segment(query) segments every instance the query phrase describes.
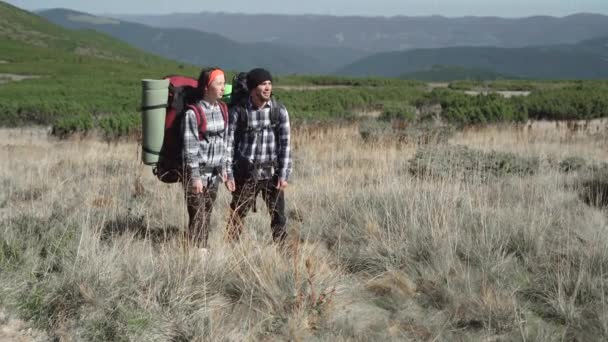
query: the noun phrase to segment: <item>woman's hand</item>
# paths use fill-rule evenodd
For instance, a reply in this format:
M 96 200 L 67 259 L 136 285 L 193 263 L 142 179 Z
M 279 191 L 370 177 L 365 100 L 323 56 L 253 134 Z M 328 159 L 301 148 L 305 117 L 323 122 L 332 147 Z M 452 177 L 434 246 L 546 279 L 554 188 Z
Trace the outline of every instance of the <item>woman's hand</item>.
M 202 193 L 203 191 L 203 184 L 202 179 L 198 178 L 200 179 L 193 180 L 192 185 L 192 192 L 196 194 Z
M 235 181 L 232 179 L 228 179 L 225 183 L 225 184 L 227 188 L 230 192 L 234 192 L 236 190 Z

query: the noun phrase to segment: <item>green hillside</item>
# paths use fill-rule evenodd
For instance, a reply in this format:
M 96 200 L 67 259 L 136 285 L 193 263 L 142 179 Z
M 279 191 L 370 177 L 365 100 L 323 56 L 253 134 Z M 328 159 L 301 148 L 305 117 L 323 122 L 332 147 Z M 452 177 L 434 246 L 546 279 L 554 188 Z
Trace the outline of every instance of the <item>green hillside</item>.
M 487 70 L 495 73 L 510 75 L 514 77 L 534 79 L 603 79 L 608 78 L 608 64 L 606 43 L 608 38 L 582 42 L 578 44 L 541 47 L 514 48 L 474 47 L 459 47 L 435 49 L 421 49 L 377 54 L 364 58 L 341 69 L 337 73 L 341 75 L 356 76 L 365 76 L 372 75 L 376 76 L 393 77 L 427 70 L 434 65 L 447 65 Z
M 26 124 L 54 125 L 57 130 L 87 129 L 94 126 L 102 127 L 107 134 L 124 134 L 135 127 L 139 119 L 138 107 L 140 103 L 140 79 L 160 76 L 177 72 L 196 76 L 197 68 L 186 66 L 143 52 L 102 34 L 90 31 L 70 31 L 57 26 L 40 17 L 7 4 L 0 2 L 0 48 L 2 52 L 0 70 L 6 83 L 0 84 L 0 125 L 11 126 Z M 24 81 L 10 81 L 13 74 L 33 76 L 37 78 Z
M 197 75 L 199 69 L 192 66 L 184 66 L 143 52 L 102 34 L 91 31 L 74 31 L 58 27 L 40 17 L 0 2 L 3 28 L 19 28 L 14 30 L 3 29 L 0 38 L 0 48 L 3 52 L 0 74 L 0 126 L 12 126 L 28 124 L 53 125 L 55 133 L 60 135 L 80 130 L 85 131 L 99 127 L 109 136 L 128 134 L 139 128 L 140 79 L 173 74 Z M 291 91 L 277 88 L 276 97 L 287 105 L 294 119 L 327 119 L 352 117 L 355 111 L 376 108 L 384 103 L 411 99 L 422 91 L 421 85 L 407 80 L 353 79 L 319 76 L 309 78 L 276 76 L 277 85 L 321 85 L 343 84 L 356 86 L 349 88 L 311 89 Z M 3 83 L 5 78 L 10 79 L 6 74 L 18 74 L 38 77 L 33 79 Z M 27 32 L 27 38 L 17 32 Z
M 159 58 L 135 49 L 127 44 L 102 34 L 90 31 L 76 31 L 66 30 L 38 16 L 0 1 L 0 40 L 20 42 L 29 45 L 44 48 L 49 48 L 84 56 L 96 57 L 113 61 L 124 62 L 153 63 L 167 63 L 165 59 Z M 4 55 L 5 59 L 12 56 Z

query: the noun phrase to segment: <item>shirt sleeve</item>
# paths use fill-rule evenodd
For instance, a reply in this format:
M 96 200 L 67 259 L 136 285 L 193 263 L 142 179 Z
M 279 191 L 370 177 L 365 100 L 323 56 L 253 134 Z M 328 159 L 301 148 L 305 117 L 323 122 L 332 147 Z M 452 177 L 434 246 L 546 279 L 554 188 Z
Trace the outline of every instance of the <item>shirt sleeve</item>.
M 228 179 L 232 180 L 234 179 L 233 168 L 234 153 L 238 147 L 235 145 L 235 141 L 234 137 L 237 124 L 238 116 L 238 112 L 236 106 L 230 110 L 227 131 L 225 135 L 226 143 L 225 166 L 226 171 Z
M 200 172 L 199 168 L 200 160 L 199 155 L 200 143 L 198 135 L 198 124 L 195 112 L 191 109 L 186 111 L 183 123 L 184 140 L 183 151 L 184 159 L 191 174 L 192 179 L 200 178 Z
M 227 146 L 228 134 L 229 126 L 227 122 L 223 122 L 228 119 L 229 113 L 229 111 L 226 118 L 225 119 L 223 114 L 220 115 L 222 119 L 222 121 L 224 125 L 224 129 L 221 142 L 223 145 L 223 150 L 222 148 L 223 153 L 221 158 L 220 165 L 222 169 L 222 173 L 226 172 L 226 161 L 228 157 L 228 151 Z M 221 112 L 221 107 L 220 109 L 220 114 Z
M 279 179 L 287 181 L 291 173 L 292 167 L 292 163 L 290 145 L 290 124 L 288 111 L 285 107 L 281 106 L 280 110 L 279 121 L 279 144 L 277 154 L 277 158 L 279 174 Z

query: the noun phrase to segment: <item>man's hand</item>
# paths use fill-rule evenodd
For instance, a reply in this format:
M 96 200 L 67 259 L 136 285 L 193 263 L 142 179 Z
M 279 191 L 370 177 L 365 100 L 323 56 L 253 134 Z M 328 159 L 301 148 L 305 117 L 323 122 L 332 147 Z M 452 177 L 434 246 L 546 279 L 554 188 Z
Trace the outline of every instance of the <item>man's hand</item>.
M 192 192 L 196 194 L 202 193 L 203 191 L 203 183 L 201 178 L 192 181 Z
M 285 190 L 288 186 L 288 182 L 285 180 L 283 180 L 279 179 L 278 184 L 277 182 L 276 188 L 282 191 L 283 190 Z
M 230 192 L 234 192 L 236 189 L 235 183 L 234 179 L 228 179 L 225 183 L 226 187 Z

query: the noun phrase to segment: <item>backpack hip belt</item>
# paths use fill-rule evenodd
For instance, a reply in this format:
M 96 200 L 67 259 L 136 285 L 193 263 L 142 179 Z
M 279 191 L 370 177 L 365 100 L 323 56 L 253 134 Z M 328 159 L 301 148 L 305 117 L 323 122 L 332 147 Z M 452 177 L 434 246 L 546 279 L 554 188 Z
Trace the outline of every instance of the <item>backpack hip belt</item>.
M 201 175 L 205 174 L 209 174 L 209 173 L 213 176 L 218 175 L 220 174 L 222 170 L 222 166 L 206 166 L 206 165 L 199 167 L 201 174 Z
M 261 170 L 265 171 L 270 175 L 274 175 L 276 168 L 277 164 L 276 160 L 274 160 L 263 162 L 252 162 L 245 158 L 239 157 L 236 162 L 235 165 L 236 168 L 235 173 L 241 174 L 247 178 L 252 178 L 257 181 L 258 179 L 258 174 Z

